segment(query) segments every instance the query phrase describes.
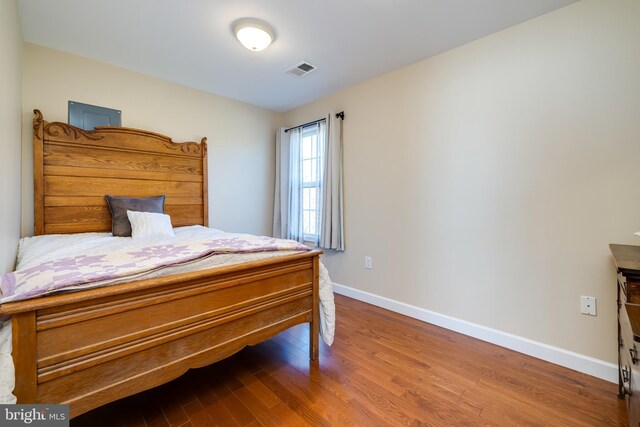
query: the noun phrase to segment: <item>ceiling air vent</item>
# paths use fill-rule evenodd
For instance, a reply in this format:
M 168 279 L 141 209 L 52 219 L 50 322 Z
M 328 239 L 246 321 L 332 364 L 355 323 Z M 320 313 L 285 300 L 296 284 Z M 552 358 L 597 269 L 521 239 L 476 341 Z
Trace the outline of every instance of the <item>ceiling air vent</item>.
M 301 77 L 312 72 L 312 71 L 316 70 L 316 67 L 304 61 L 287 70 L 286 73 L 287 73 L 296 77 Z

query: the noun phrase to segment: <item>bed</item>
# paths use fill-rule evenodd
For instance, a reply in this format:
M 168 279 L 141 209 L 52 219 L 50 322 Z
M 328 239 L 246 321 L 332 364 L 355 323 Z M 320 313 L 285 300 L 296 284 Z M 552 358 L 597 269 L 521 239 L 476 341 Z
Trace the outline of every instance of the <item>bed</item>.
M 319 293 L 320 251 L 311 250 L 280 256 L 107 286 L 5 303 L 0 306 L 0 316 L 11 316 L 13 359 L 15 370 L 15 393 L 18 403 L 68 403 L 73 417 L 110 402 L 168 382 L 190 369 L 207 365 L 227 357 L 248 345 L 255 345 L 294 325 L 306 322 L 310 323 L 309 358 L 317 360 L 319 341 Z M 39 111 L 34 110 L 34 214 L 36 235 L 100 232 L 111 230 L 111 218 L 103 195 L 146 197 L 166 194 L 166 210 L 175 226 L 207 226 L 208 208 L 206 137 L 201 142 L 176 143 L 166 136 L 140 130 L 117 127 L 102 127 L 90 132 L 58 122 L 47 123 Z

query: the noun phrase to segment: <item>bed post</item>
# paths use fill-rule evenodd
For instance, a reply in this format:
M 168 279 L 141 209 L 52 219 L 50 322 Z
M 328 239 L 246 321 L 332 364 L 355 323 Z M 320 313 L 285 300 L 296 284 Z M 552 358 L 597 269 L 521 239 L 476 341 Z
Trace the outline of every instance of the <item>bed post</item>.
M 44 129 L 45 123 L 42 115 L 39 110 L 35 109 L 33 123 L 33 151 L 34 173 L 34 235 L 45 235 L 44 224 L 44 189 L 43 156 Z
M 15 371 L 15 383 L 14 394 L 17 398 L 17 404 L 32 403 L 36 403 L 37 372 L 36 357 L 36 330 L 35 311 L 29 311 L 12 315 L 12 352 Z
M 320 311 L 319 302 L 319 255 L 313 256 L 313 286 L 312 309 L 312 320 L 310 323 L 310 338 L 309 342 L 310 346 L 309 353 L 310 360 L 317 360 L 319 352 L 319 309 Z
M 208 207 L 208 165 L 207 142 L 206 144 L 207 139 L 205 136 L 201 141 L 202 163 L 202 190 L 203 212 L 203 226 L 208 227 L 209 218 Z

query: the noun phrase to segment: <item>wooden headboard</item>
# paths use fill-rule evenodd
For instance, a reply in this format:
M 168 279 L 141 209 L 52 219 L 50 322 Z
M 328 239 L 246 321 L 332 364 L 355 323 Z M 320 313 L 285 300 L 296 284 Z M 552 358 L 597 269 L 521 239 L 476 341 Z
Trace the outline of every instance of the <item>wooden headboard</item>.
M 98 127 L 93 131 L 87 131 L 59 122 L 45 122 L 40 110 L 34 110 L 34 205 L 35 235 L 63 233 L 73 233 L 111 230 L 111 217 L 104 198 L 105 194 L 127 197 L 147 197 L 166 194 L 166 213 L 170 215 L 173 226 L 208 225 L 207 151 L 206 138 L 199 142 L 174 143 L 169 137 L 151 132 L 123 127 Z

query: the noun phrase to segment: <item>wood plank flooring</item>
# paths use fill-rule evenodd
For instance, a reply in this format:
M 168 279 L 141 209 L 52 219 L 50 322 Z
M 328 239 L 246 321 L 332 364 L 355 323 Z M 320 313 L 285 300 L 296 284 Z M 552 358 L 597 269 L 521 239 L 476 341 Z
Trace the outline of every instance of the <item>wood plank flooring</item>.
M 159 427 L 178 426 L 402 426 L 453 426 L 466 425 L 531 426 L 597 426 L 626 425 L 626 412 L 623 401 L 616 399 L 616 385 L 592 377 L 341 296 L 336 295 L 337 317 L 336 338 L 332 348 L 321 344 L 319 361 L 308 362 L 308 325 L 299 325 L 257 346 L 246 348 L 232 357 L 208 367 L 190 371 L 175 381 L 99 408 L 72 420 L 72 427 L 121 426 Z

